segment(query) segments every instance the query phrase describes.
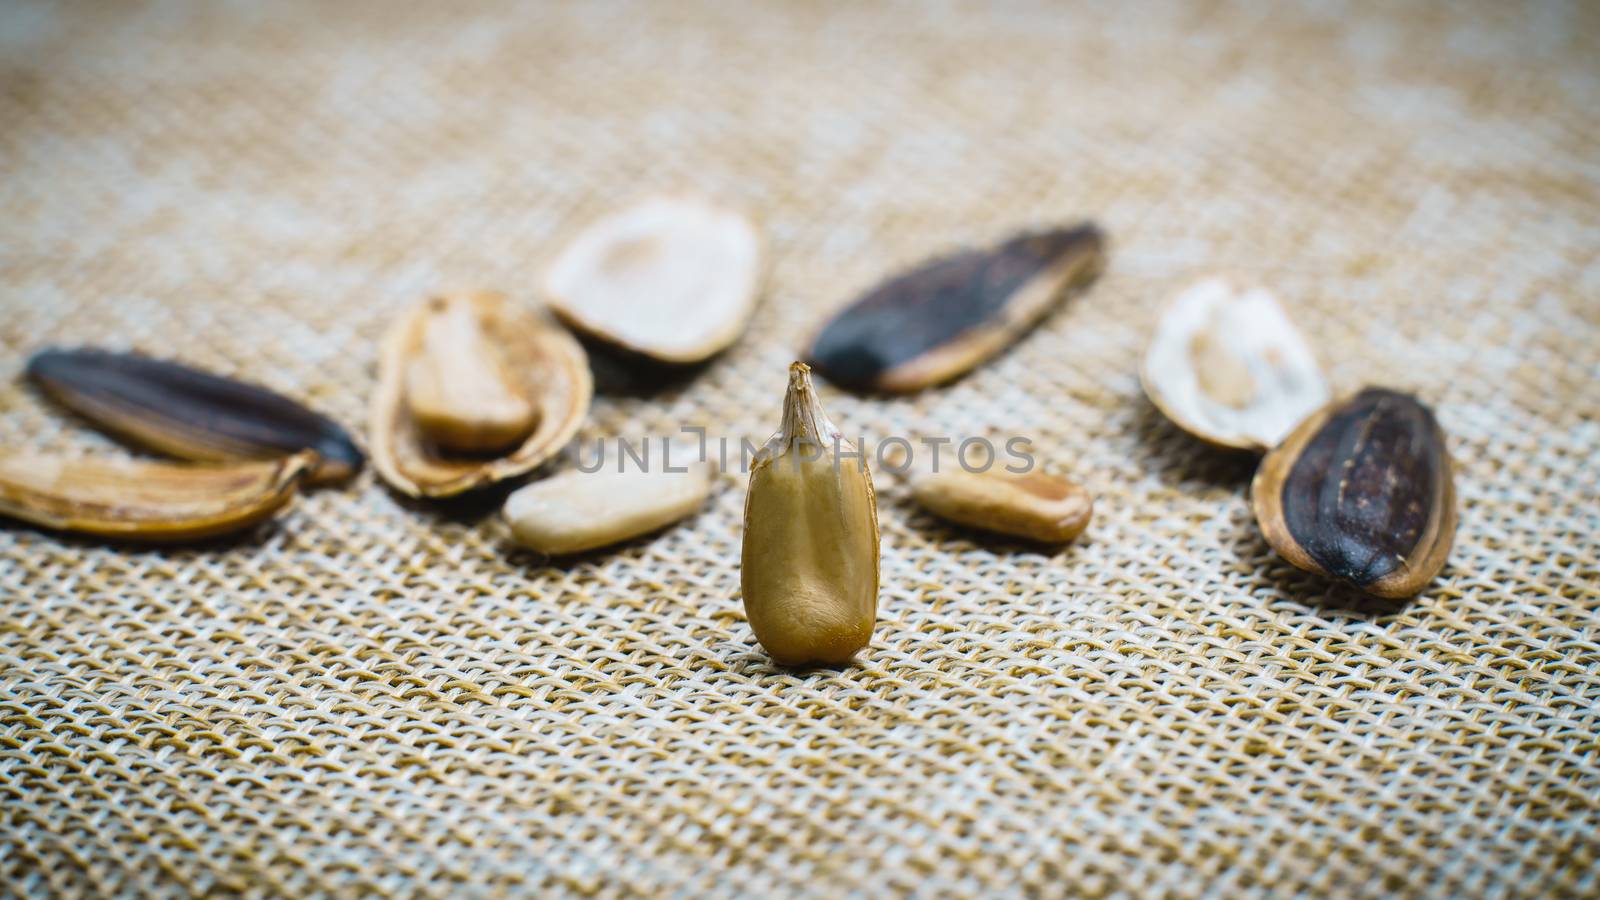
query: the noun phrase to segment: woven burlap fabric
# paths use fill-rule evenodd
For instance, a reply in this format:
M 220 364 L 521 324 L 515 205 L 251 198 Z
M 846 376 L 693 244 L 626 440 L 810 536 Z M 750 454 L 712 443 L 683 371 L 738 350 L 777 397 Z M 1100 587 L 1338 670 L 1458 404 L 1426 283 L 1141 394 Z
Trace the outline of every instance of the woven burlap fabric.
M 744 341 L 693 379 L 598 397 L 583 439 L 661 435 L 695 424 L 720 437 L 762 439 L 776 426 L 786 365 L 826 314 L 898 266 L 1027 226 L 1095 217 L 1114 240 L 1107 274 L 1006 355 L 955 385 L 896 400 L 822 391 L 831 413 L 852 434 L 1029 436 L 1046 468 L 1082 480 L 1097 496 L 1095 523 L 1079 543 L 1054 553 L 939 525 L 880 472 L 883 590 L 874 644 L 843 671 L 775 671 L 753 641 L 737 596 L 743 481 L 732 476 L 702 514 L 660 535 L 558 565 L 510 548 L 488 502 L 440 507 L 400 501 L 372 477 L 307 494 L 286 516 L 232 543 L 162 551 L 119 548 L 9 525 L 0 530 L 0 874 L 15 893 L 805 896 L 1092 894 L 1580 895 L 1600 892 L 1600 519 L 1594 447 L 1600 442 L 1600 19 L 1593 4 L 669 4 L 430 5 L 0 5 L 0 446 L 130 453 L 52 408 L 19 379 L 27 354 L 55 343 L 135 347 L 272 385 L 358 428 L 373 385 L 377 337 L 405 306 L 438 289 L 492 287 L 534 304 L 538 271 L 571 228 L 644 193 L 696 189 L 760 217 L 772 257 L 763 301 Z M 1295 313 L 1340 391 L 1371 382 L 1414 391 L 1436 408 L 1458 463 L 1461 529 L 1446 571 L 1414 601 L 1378 604 L 1287 567 L 1260 540 L 1246 502 L 1253 459 L 1210 451 L 1169 426 L 1140 395 L 1136 364 L 1162 303 L 1190 279 L 1218 270 L 1270 286 Z

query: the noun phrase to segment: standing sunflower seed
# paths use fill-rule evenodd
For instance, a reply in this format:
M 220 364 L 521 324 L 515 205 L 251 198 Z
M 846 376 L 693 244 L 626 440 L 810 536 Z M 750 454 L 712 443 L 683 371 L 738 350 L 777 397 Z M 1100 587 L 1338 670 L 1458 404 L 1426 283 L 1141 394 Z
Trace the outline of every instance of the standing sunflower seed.
M 44 527 L 117 539 L 146 542 L 176 542 L 212 537 L 243 530 L 275 514 L 293 499 L 300 479 L 318 462 L 316 454 L 305 452 L 273 461 L 214 464 L 174 463 L 115 458 L 81 458 L 28 454 L 0 454 L 0 514 Z
M 179 458 L 197 461 L 263 460 L 310 449 L 317 457 L 310 480 L 333 481 L 349 477 L 362 467 L 364 457 L 351 438 L 338 424 L 290 399 L 265 388 L 137 354 L 90 349 L 51 349 L 36 354 L 28 364 L 27 375 L 45 394 L 98 427 L 147 448 Z
M 993 248 L 972 250 L 929 262 L 882 284 L 836 315 L 816 336 L 806 354 L 808 362 L 831 381 L 851 389 L 908 392 L 952 379 L 987 360 L 1022 336 L 1073 289 L 1091 281 L 1103 267 L 1106 242 L 1102 232 L 1090 222 L 1073 227 L 1021 234 Z
M 844 440 L 818 402 L 807 365 L 792 364 L 780 428 L 753 460 L 746 505 L 741 570 L 743 602 L 753 632 L 775 662 L 785 665 L 844 663 L 869 642 L 875 621 L 879 578 L 879 537 L 874 490 L 865 458 Z
M 1251 486 L 1251 501 L 1259 525 L 1268 543 L 1295 567 L 1345 581 L 1379 598 L 1405 598 L 1416 594 L 1442 570 L 1452 544 L 1457 522 L 1451 462 L 1443 433 L 1430 410 L 1413 397 L 1386 389 L 1368 388 L 1348 400 L 1331 404 L 1308 418 L 1264 458 Z
M 736 342 L 754 309 L 760 280 L 761 242 L 755 226 L 743 215 L 704 200 L 683 197 L 650 199 L 601 220 L 581 232 L 560 254 L 545 277 L 545 288 L 552 310 L 573 329 L 659 363 L 687 366 L 707 359 Z
M 562 449 L 580 427 L 590 404 L 592 385 L 586 354 L 567 332 L 491 293 L 473 293 L 430 299 L 413 308 L 388 331 L 380 356 L 378 385 L 371 409 L 371 443 L 375 467 L 391 486 L 412 497 L 449 497 L 529 472 Z

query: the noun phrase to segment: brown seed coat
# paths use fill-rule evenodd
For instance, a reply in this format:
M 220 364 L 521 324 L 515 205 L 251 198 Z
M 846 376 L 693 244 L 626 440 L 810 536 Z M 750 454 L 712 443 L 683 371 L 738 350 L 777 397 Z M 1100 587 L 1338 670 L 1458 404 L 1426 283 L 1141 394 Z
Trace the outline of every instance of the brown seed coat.
M 875 622 L 879 581 L 879 534 L 873 485 L 865 459 L 835 456 L 835 439 L 840 455 L 854 452 L 818 404 L 806 365 L 792 364 L 781 427 L 758 454 L 751 468 L 741 556 L 741 583 L 744 608 L 754 634 L 775 662 L 790 666 L 845 663 L 869 643 Z

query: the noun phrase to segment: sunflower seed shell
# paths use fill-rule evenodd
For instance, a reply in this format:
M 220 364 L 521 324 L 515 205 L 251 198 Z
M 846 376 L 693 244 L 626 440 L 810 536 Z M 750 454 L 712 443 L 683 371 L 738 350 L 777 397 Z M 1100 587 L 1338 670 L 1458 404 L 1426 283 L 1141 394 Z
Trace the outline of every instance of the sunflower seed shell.
M 82 458 L 19 453 L 0 454 L 0 514 L 52 529 L 140 542 L 176 542 L 194 540 L 240 531 L 276 514 L 293 499 L 298 484 L 319 459 L 309 451 L 272 461 L 210 464 L 157 462 L 122 458 Z
M 993 248 L 967 251 L 926 263 L 883 283 L 840 312 L 819 331 L 806 353 L 807 361 L 832 382 L 855 390 L 909 392 L 950 380 L 979 365 L 1017 340 L 1076 288 L 1087 284 L 1103 269 L 1106 239 L 1092 222 L 1075 226 L 1018 235 Z
M 1181 292 L 1162 317 L 1141 368 L 1141 384 L 1152 403 L 1180 428 L 1208 443 L 1222 447 L 1263 452 L 1280 442 L 1295 426 L 1330 400 L 1329 390 L 1311 348 L 1274 297 L 1262 289 L 1240 290 L 1220 279 L 1207 279 Z
M 592 393 L 591 375 L 583 349 L 568 333 L 541 317 L 514 305 L 497 293 L 473 293 L 433 299 L 417 305 L 389 330 L 380 353 L 378 385 L 371 409 L 370 436 L 374 465 L 393 488 L 412 497 L 450 497 L 527 473 L 560 451 L 577 431 L 586 416 Z M 470 443 L 477 438 L 439 439 L 459 427 L 458 436 L 470 433 L 473 425 L 497 417 L 501 410 L 488 408 L 509 399 L 530 409 L 527 432 L 509 449 L 487 453 L 468 453 L 446 445 Z M 431 330 L 460 316 L 472 317 L 471 359 L 453 358 L 435 342 L 430 346 Z M 452 374 L 415 376 L 414 364 L 447 368 L 458 363 L 477 372 L 460 378 Z M 505 382 L 482 392 L 480 374 Z M 429 378 L 439 378 L 438 384 L 418 389 Z
M 266 460 L 305 450 L 314 451 L 317 458 L 308 480 L 321 482 L 341 480 L 357 472 L 365 459 L 348 433 L 335 422 L 282 395 L 262 387 L 201 371 L 181 364 L 135 354 L 84 348 L 45 350 L 31 357 L 26 375 L 49 397 L 106 431 L 144 447 L 182 459 L 198 461 Z
M 546 274 L 544 286 L 552 310 L 571 328 L 615 347 L 665 365 L 691 365 L 707 359 L 732 345 L 741 336 L 755 306 L 761 274 L 761 239 L 755 225 L 743 215 L 706 200 L 688 197 L 650 199 L 601 219 L 578 234 L 562 251 Z
M 1369 387 L 1352 398 L 1331 404 L 1309 418 L 1264 458 L 1251 486 L 1251 503 L 1266 541 L 1294 566 L 1349 583 L 1379 598 L 1404 598 L 1418 593 L 1443 569 L 1453 542 L 1457 517 L 1452 468 L 1443 433 L 1430 410 L 1411 396 L 1385 389 Z

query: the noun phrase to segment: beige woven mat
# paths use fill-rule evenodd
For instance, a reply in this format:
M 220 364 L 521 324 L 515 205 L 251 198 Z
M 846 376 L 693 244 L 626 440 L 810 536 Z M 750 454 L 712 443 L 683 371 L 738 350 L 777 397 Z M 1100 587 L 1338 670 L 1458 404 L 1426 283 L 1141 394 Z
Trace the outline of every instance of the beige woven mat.
M 771 238 L 771 284 L 747 339 L 698 378 L 654 394 L 600 397 L 584 437 L 660 435 L 690 423 L 736 439 L 770 434 L 798 337 L 890 268 L 1024 225 L 1095 216 L 1115 239 L 1108 275 L 1009 354 L 955 386 L 900 400 L 824 397 L 850 431 L 1020 435 L 1099 496 L 1088 538 L 1054 555 L 939 526 L 885 484 L 882 614 L 873 646 L 846 672 L 775 672 L 753 644 L 737 598 L 741 484 L 681 528 L 562 566 L 507 549 L 487 508 L 403 504 L 372 479 L 309 495 L 284 519 L 229 547 L 129 552 L 10 526 L 0 529 L 0 875 L 19 893 L 159 892 L 694 895 L 1333 894 L 1579 895 L 1600 892 L 1600 498 L 1595 457 L 1600 438 L 1600 17 L 1594 4 L 1411 5 L 672 4 L 523 5 L 447 13 L 430 4 L 0 6 L 0 342 L 0 446 L 117 450 L 90 430 L 53 412 L 15 377 L 29 351 L 52 343 L 132 346 L 266 382 L 360 426 L 380 332 L 398 309 L 439 288 L 491 286 L 533 303 L 534 275 L 563 231 L 640 193 L 694 187 L 758 211 Z M 1250 461 L 1206 451 L 1164 423 L 1139 394 L 1135 362 L 1164 298 L 1196 275 L 1221 268 L 1267 282 L 1297 311 L 1341 389 L 1372 381 L 1416 391 L 1436 406 L 1459 462 L 1461 532 L 1447 571 L 1413 603 L 1378 606 L 1287 568 L 1260 541 L 1245 503 Z

